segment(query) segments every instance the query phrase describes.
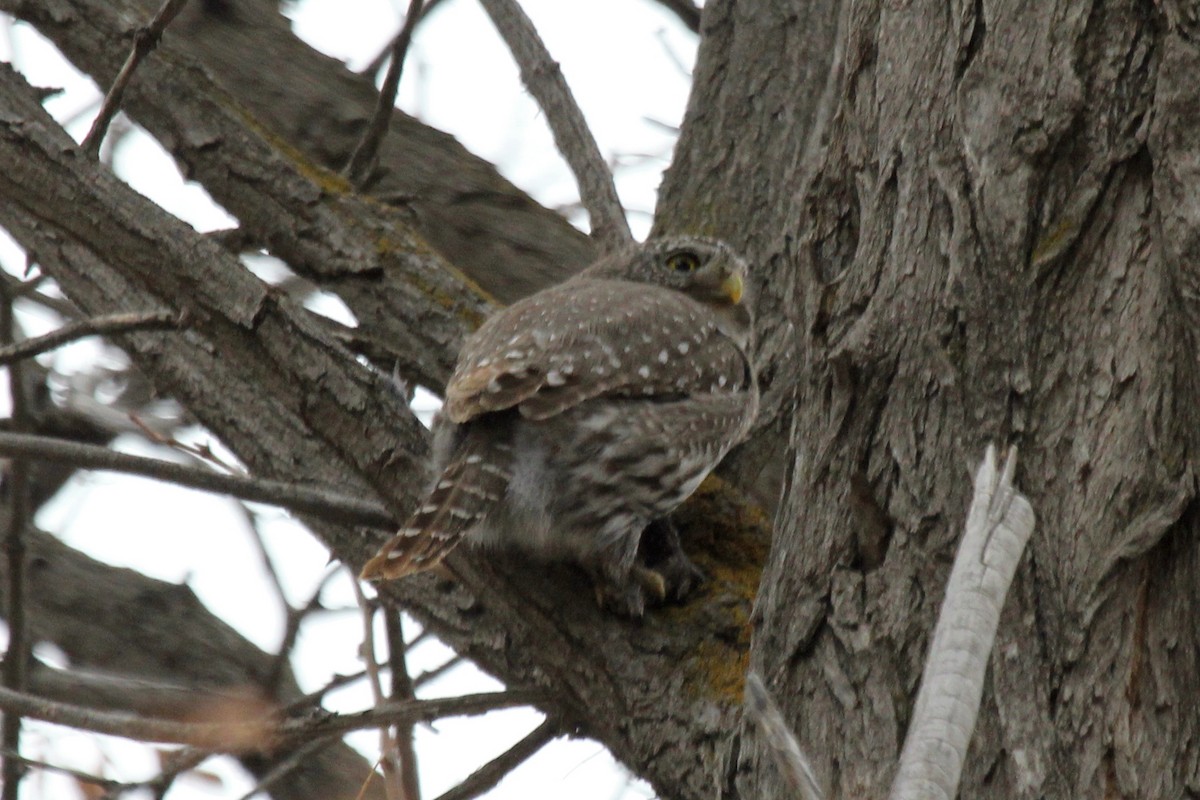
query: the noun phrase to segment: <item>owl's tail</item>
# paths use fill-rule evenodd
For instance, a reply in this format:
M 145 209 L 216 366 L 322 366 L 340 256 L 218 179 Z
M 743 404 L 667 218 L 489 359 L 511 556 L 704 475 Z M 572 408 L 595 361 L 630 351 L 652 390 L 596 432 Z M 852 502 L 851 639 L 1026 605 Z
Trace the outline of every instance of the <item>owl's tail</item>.
M 481 430 L 467 434 L 416 512 L 364 567 L 359 577 L 364 580 L 392 580 L 435 567 L 486 514 L 503 499 L 510 477 L 508 445 L 490 441 Z

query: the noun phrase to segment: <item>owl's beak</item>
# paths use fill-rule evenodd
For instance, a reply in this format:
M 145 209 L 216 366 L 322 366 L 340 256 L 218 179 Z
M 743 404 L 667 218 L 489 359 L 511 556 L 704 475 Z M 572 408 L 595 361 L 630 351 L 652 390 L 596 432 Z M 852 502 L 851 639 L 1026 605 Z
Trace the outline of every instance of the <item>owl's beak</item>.
M 720 289 L 722 295 L 735 305 L 741 302 L 744 290 L 743 280 L 740 274 L 735 273 L 728 276 L 722 283 Z

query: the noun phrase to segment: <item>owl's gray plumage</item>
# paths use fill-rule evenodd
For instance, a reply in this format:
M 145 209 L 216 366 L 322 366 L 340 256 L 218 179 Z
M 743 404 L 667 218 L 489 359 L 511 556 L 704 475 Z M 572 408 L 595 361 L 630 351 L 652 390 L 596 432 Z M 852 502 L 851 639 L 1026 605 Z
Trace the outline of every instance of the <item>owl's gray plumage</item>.
M 757 410 L 757 389 L 747 355 L 751 319 L 741 297 L 745 263 L 724 243 L 692 237 L 655 239 L 636 249 L 602 260 L 567 282 L 534 295 L 494 315 L 463 345 L 435 434 L 435 481 L 415 515 L 363 570 L 364 578 L 397 578 L 435 565 L 462 539 L 578 562 L 596 577 L 599 595 L 618 611 L 640 615 L 646 592 L 661 593 L 662 581 L 636 563 L 641 531 L 685 500 L 727 451 L 745 436 Z

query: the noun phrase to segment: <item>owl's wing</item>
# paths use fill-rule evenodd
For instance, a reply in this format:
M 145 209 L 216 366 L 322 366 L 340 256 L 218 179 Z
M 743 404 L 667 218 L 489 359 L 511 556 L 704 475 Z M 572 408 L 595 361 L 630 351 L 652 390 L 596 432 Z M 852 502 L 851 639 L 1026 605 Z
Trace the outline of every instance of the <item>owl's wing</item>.
M 464 346 L 455 372 L 446 389 L 444 413 L 458 424 L 482 414 L 515 407 L 528 419 L 547 419 L 585 400 L 603 395 L 678 398 L 694 393 L 730 390 L 745 379 L 745 357 L 735 343 L 720 333 L 712 312 L 681 293 L 660 287 L 615 280 L 575 280 L 511 306 L 490 319 Z

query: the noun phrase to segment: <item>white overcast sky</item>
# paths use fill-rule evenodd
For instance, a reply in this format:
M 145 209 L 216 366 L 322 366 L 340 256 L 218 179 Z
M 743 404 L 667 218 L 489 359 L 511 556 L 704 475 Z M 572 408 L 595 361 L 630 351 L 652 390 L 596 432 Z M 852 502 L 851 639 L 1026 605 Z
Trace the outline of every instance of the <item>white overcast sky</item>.
M 617 166 L 618 188 L 636 235 L 645 236 L 661 176 L 685 105 L 696 40 L 674 17 L 650 0 L 526 0 L 523 4 L 562 67 L 606 157 Z M 285 620 L 250 539 L 243 514 L 232 504 L 198 492 L 107 474 L 84 474 L 42 511 L 37 522 L 92 556 L 166 580 L 187 582 L 212 610 L 265 650 L 276 650 Z M 449 0 L 419 28 L 406 67 L 398 105 L 404 110 L 459 138 L 471 151 L 495 163 L 507 177 L 549 206 L 568 207 L 578 200 L 574 183 L 556 152 L 535 103 L 523 91 L 510 57 L 475 0 Z M 493 798 L 565 797 L 589 800 L 650 797 L 647 785 L 630 780 L 598 743 L 559 740 L 541 751 L 487 796 Z M 541 717 L 530 710 L 514 710 L 468 720 L 447 720 L 417 730 L 423 796 L 434 798 L 537 725 Z M 380 52 L 397 29 L 405 2 L 382 0 L 307 0 L 286 5 L 296 32 L 310 44 L 358 69 Z M 30 28 L 0 16 L 0 59 L 10 61 L 36 85 L 65 89 L 46 106 L 80 140 L 95 113 L 100 91 Z M 114 153 L 114 169 L 136 189 L 203 232 L 234 223 L 198 186 L 184 184 L 173 162 L 146 134 L 134 131 Z M 153 751 L 134 743 L 31 724 L 25 736 L 26 755 L 125 780 L 150 778 L 158 770 Z M 302 631 L 293 664 L 304 689 L 316 689 L 336 673 L 357 672 L 361 625 L 356 613 L 329 613 L 311 618 Z M 256 506 L 269 548 L 293 604 L 304 603 L 326 569 L 327 551 L 282 511 Z M 210 778 L 181 780 L 168 796 L 174 800 L 239 797 L 253 785 L 234 762 L 214 759 L 205 766 Z M 421 692 L 427 697 L 499 689 L 499 683 L 468 666 L 456 668 Z M 67 376 L 120 356 L 87 342 L 65 348 L 45 361 Z M 24 798 L 69 798 L 82 796 L 67 779 L 36 773 L 22 786 Z M 409 654 L 413 674 L 441 665 L 451 653 L 436 641 L 427 641 Z M 330 708 L 357 711 L 372 702 L 364 684 L 332 695 Z M 25 267 L 22 253 L 0 228 L 0 265 L 17 274 Z M 348 580 L 342 573 L 322 595 L 327 606 L 354 606 Z M 30 335 L 44 332 L 60 321 L 32 310 L 20 317 Z M 117 445 L 132 452 L 167 457 L 173 455 L 128 436 Z M 373 760 L 377 754 L 375 733 L 359 733 L 349 739 Z M 325 304 L 326 312 L 345 317 L 335 304 Z M 194 431 L 198 441 L 211 441 L 204 431 Z

